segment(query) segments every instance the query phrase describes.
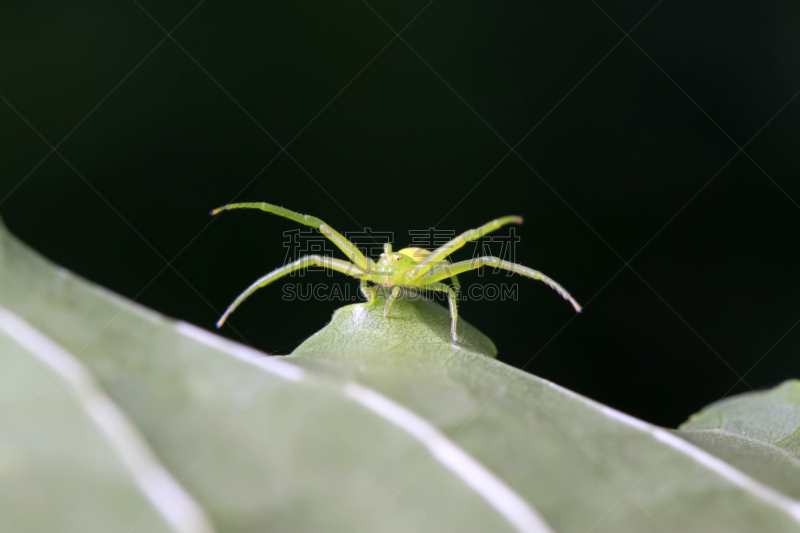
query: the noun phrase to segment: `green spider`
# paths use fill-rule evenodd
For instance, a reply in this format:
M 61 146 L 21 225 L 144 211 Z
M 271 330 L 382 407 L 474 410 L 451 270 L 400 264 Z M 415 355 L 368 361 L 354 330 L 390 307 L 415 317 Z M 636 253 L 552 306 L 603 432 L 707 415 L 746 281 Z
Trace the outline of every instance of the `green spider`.
M 240 209 L 256 209 L 275 214 L 317 229 L 351 259 L 352 263 L 326 256 L 314 255 L 306 256 L 262 276 L 236 298 L 217 322 L 217 328 L 221 327 L 229 315 L 252 293 L 279 278 L 295 271 L 312 266 L 319 266 L 343 273 L 360 280 L 362 292 L 370 304 L 375 303 L 376 293 L 380 286 L 392 287 L 391 293 L 386 302 L 383 315 L 387 316 L 402 288 L 446 292 L 448 296 L 451 319 L 451 331 L 453 342 L 458 344 L 457 329 L 457 298 L 460 287 L 456 274 L 489 265 L 543 281 L 571 303 L 578 313 L 582 308 L 563 287 L 542 273 L 524 266 L 489 256 L 450 264 L 446 257 L 465 245 L 507 224 L 522 224 L 522 218 L 518 216 L 508 216 L 493 220 L 478 228 L 466 231 L 433 251 L 419 248 L 405 248 L 393 254 L 391 244 L 384 244 L 384 252 L 377 261 L 365 257 L 357 247 L 342 235 L 318 218 L 294 212 L 279 206 L 266 203 L 235 203 L 214 209 L 210 214 L 215 215 L 225 210 Z M 452 282 L 452 287 L 441 282 L 448 279 Z

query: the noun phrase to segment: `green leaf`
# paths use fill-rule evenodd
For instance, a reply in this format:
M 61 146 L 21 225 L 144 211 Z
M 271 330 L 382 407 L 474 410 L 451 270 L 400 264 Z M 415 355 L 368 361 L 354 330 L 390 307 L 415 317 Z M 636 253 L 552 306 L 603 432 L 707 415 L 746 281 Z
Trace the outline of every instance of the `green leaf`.
M 790 380 L 768 391 L 744 394 L 712 404 L 693 416 L 678 429 L 681 436 L 734 465 L 751 476 L 768 484 L 794 498 L 800 498 L 800 380 Z
M 441 306 L 417 293 L 411 293 L 398 299 L 387 317 L 383 316 L 386 293 L 378 292 L 377 299 L 371 304 L 358 304 L 343 307 L 336 311 L 330 325 L 313 335 L 297 348 L 293 354 L 300 355 L 317 352 L 347 357 L 361 358 L 365 354 L 383 354 L 381 360 L 385 362 L 394 361 L 402 365 L 404 358 L 417 359 L 421 357 L 434 361 L 440 361 L 460 353 L 497 357 L 497 350 L 493 341 L 462 318 L 457 319 L 459 344 L 453 344 L 450 330 L 451 316 Z
M 4 531 L 127 531 L 142 518 L 142 531 L 171 531 L 163 516 L 157 513 L 148 513 L 150 506 L 144 490 L 138 488 L 134 474 L 128 467 L 115 442 L 95 423 L 79 399 L 80 390 L 54 368 L 32 356 L 4 331 L 0 331 L 0 529 Z M 68 373 L 74 376 L 78 367 L 74 365 Z M 7 325 L 9 317 L 6 313 L 3 322 Z
M 431 454 L 452 451 L 452 447 L 434 428 L 400 406 L 389 406 L 411 418 L 423 432 L 417 435 L 360 403 L 369 392 L 322 372 L 309 372 L 186 324 L 167 319 L 86 282 L 42 259 L 4 231 L 0 236 L 0 327 L 21 349 L 5 353 L 15 364 L 40 363 L 57 351 L 84 366 L 112 402 L 134 423 L 139 435 L 180 486 L 204 511 L 188 513 L 200 530 L 241 531 L 416 531 L 434 527 L 440 531 L 547 531 L 533 510 L 521 500 L 487 501 L 474 486 L 494 479 L 488 471 L 471 468 L 472 478 L 465 479 Z M 132 494 L 131 515 L 120 515 L 121 532 L 140 527 L 146 531 L 146 518 L 159 513 L 141 505 L 144 494 Z M 74 488 L 85 492 L 66 499 L 70 512 L 94 515 L 93 497 L 105 487 L 86 482 Z M 43 443 L 57 450 L 75 440 L 60 438 L 61 425 L 49 426 L 50 417 L 37 418 Z M 53 465 L 49 473 L 67 488 L 81 472 L 71 473 L 66 464 Z M 59 527 L 65 509 L 49 507 L 44 531 L 66 531 Z M 36 397 L 36 386 L 9 389 L 19 407 Z M 0 530 L 37 531 L 36 522 L 15 528 L 6 514 L 0 516 Z M 42 485 L 43 498 L 48 501 L 64 498 L 56 486 Z M 4 492 L 13 492 L 21 481 L 0 478 Z M 409 480 L 409 473 L 423 470 L 398 498 L 397 493 Z M 115 448 L 120 459 L 132 451 L 122 442 Z M 39 350 L 25 349 L 29 338 L 46 346 Z M 72 531 L 115 531 L 108 527 L 76 528 Z M 13 372 L 3 378 L 20 383 L 23 375 Z M 0 450 L 8 444 L 8 430 L 0 434 Z M 431 451 L 431 442 L 442 445 Z M 214 526 L 203 521 L 206 514 Z
M 16 456 L 0 454 L 0 530 L 27 531 L 203 530 L 236 531 L 441 531 L 800 531 L 800 505 L 686 441 L 491 358 L 495 350 L 487 339 L 460 319 L 461 346 L 450 343 L 448 310 L 435 302 L 398 300 L 388 320 L 382 317 L 381 304 L 348 306 L 335 313 L 332 323 L 287 357 L 270 357 L 190 325 L 162 317 L 52 265 L 3 231 L 0 235 L 0 320 L 3 373 L 1 450 L 23 448 L 42 472 L 20 469 Z M 36 482 L 43 502 L 34 518 L 11 518 L 13 504 L 5 496 Z M 40 386 L 63 369 L 56 381 L 66 394 L 36 399 Z M 171 493 L 152 509 L 153 494 Z M 103 410 L 86 399 L 100 398 Z
M 467 341 L 456 347 L 449 340 L 447 310 L 432 301 L 397 301 L 388 320 L 382 319 L 382 303 L 350 305 L 335 312 L 332 323 L 303 343 L 288 360 L 309 369 L 325 369 L 373 388 L 431 420 L 457 444 L 495 472 L 538 509 L 548 523 L 559 531 L 600 531 L 677 529 L 683 531 L 748 531 L 766 527 L 768 514 L 749 515 L 756 500 L 776 506 L 793 516 L 784 526 L 797 531 L 798 505 L 666 431 L 637 420 L 480 354 L 481 347 Z M 407 331 L 413 332 L 405 342 L 400 341 Z M 475 331 L 465 324 L 463 334 Z

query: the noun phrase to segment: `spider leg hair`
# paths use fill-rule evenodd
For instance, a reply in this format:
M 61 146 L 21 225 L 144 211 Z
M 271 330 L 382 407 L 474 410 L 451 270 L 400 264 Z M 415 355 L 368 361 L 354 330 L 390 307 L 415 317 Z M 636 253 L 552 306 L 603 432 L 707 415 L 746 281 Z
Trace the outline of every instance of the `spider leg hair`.
M 310 255 L 293 262 L 274 270 L 258 279 L 236 298 L 232 304 L 230 305 L 216 324 L 217 328 L 221 327 L 232 312 L 247 298 L 257 290 L 282 277 L 292 272 L 312 266 L 319 266 L 343 273 L 356 278 L 363 276 L 364 272 L 351 263 L 326 256 Z
M 523 220 L 520 216 L 506 216 L 491 221 L 475 229 L 470 229 L 446 243 L 430 253 L 411 273 L 410 278 L 413 280 L 421 277 L 430 270 L 436 266 L 442 260 L 469 242 L 476 240 L 491 232 L 511 223 L 517 224 L 521 224 Z
M 423 285 L 432 283 L 470 270 L 474 270 L 485 265 L 489 265 L 523 275 L 530 278 L 542 281 L 561 295 L 565 300 L 569 301 L 577 312 L 581 312 L 582 309 L 580 305 L 561 285 L 547 276 L 540 272 L 525 266 L 505 261 L 495 257 L 487 256 L 470 260 L 458 262 L 448 265 L 442 265 L 437 267 L 418 279 Z
M 284 217 L 304 225 L 313 227 L 319 230 L 322 234 L 333 242 L 339 249 L 343 251 L 352 262 L 362 270 L 366 270 L 369 266 L 374 264 L 374 261 L 365 257 L 361 251 L 351 242 L 342 235 L 321 220 L 315 217 L 298 213 L 275 205 L 263 202 L 249 202 L 247 203 L 239 203 L 229 204 L 215 209 L 210 212 L 211 215 L 215 215 L 223 211 L 237 209 L 257 209 Z
M 440 282 L 431 282 L 421 287 L 422 289 L 436 291 L 446 292 L 448 295 L 449 306 L 451 318 L 451 334 L 454 343 L 458 343 L 457 330 L 457 319 L 458 315 L 457 310 L 457 292 L 452 288 Z

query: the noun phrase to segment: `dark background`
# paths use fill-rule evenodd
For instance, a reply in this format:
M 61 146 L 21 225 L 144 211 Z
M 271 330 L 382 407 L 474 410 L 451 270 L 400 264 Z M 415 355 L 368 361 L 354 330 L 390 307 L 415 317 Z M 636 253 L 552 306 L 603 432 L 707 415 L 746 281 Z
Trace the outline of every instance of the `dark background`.
M 436 227 L 460 232 L 507 213 L 525 216 L 515 259 L 553 276 L 587 307 L 581 316 L 542 284 L 519 277 L 520 301 L 461 303 L 461 315 L 497 341 L 500 359 L 648 421 L 674 427 L 704 405 L 723 396 L 774 385 L 798 373 L 800 270 L 800 163 L 796 155 L 800 134 L 800 2 L 591 2 L 316 1 L 252 2 L 123 0 L 44 2 L 3 0 L 0 11 L 0 213 L 11 231 L 55 262 L 158 311 L 210 329 L 226 305 L 254 279 L 285 261 L 284 232 L 298 225 L 260 212 L 229 213 L 212 220 L 207 210 L 232 201 L 268 201 L 320 217 L 342 232 L 368 228 L 396 233 L 396 245 L 407 245 L 409 230 Z M 284 302 L 280 287 L 269 287 L 247 301 L 221 333 L 272 353 L 287 353 L 327 322 L 339 302 Z M 489 281 L 467 273 L 462 283 Z

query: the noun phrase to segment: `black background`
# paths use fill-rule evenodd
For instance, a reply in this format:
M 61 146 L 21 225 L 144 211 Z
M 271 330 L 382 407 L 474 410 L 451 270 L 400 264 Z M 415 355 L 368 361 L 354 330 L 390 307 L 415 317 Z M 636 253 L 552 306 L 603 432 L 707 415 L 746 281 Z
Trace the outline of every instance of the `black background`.
M 581 2 L 325 1 L 253 2 L 122 0 L 51 2 L 3 1 L 0 7 L 0 213 L 12 232 L 59 264 L 156 310 L 212 330 L 220 311 L 250 282 L 285 261 L 284 232 L 299 226 L 260 212 L 229 213 L 212 220 L 207 210 L 232 201 L 267 201 L 317 216 L 343 232 L 367 227 L 396 234 L 396 246 L 407 245 L 409 231 L 433 227 L 460 232 L 507 213 L 525 216 L 514 258 L 561 281 L 586 308 L 580 316 L 541 283 L 519 278 L 519 301 L 466 301 L 460 314 L 494 339 L 504 361 L 648 421 L 674 427 L 699 408 L 723 396 L 773 385 L 798 374 L 800 242 L 800 164 L 797 157 L 800 117 L 800 4 L 793 2 Z M 280 286 L 253 295 L 221 332 L 271 353 L 287 353 L 324 325 L 340 302 L 282 301 Z M 490 281 L 465 273 L 462 283 Z

